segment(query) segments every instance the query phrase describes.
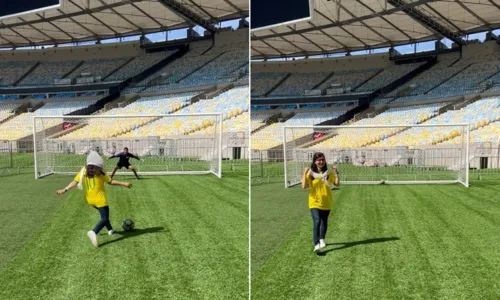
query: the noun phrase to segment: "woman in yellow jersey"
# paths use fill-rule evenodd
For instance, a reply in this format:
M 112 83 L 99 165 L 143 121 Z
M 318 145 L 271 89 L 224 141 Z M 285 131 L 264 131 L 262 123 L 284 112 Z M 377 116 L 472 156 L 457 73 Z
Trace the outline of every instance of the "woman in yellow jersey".
M 323 153 L 318 152 L 313 154 L 313 161 L 310 168 L 305 168 L 302 180 L 302 188 L 305 189 L 310 188 L 309 193 L 309 209 L 310 209 L 313 221 L 313 236 L 314 252 L 317 253 L 321 251 L 326 246 L 325 237 L 327 231 L 328 217 L 333 206 L 332 195 L 331 188 L 332 190 L 333 185 L 340 186 L 338 174 L 336 168 L 328 169 L 325 157 Z
M 74 179 L 65 189 L 56 191 L 59 195 L 63 194 L 77 185 L 85 190 L 85 197 L 89 205 L 91 205 L 99 211 L 101 218 L 93 230 L 89 231 L 87 234 L 94 246 L 98 247 L 97 235 L 105 226 L 108 231 L 108 235 L 112 235 L 114 231 L 109 220 L 109 208 L 107 201 L 104 185 L 106 183 L 113 185 L 117 185 L 131 188 L 132 184 L 125 182 L 121 182 L 111 179 L 103 170 L 103 160 L 97 152 L 91 151 L 87 158 L 87 163 L 80 173 L 77 174 Z

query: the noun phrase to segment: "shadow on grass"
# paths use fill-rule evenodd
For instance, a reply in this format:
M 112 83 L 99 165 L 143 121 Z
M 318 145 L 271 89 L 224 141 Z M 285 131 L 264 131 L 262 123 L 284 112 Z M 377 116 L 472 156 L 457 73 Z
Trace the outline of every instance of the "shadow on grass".
M 341 246 L 324 250 L 321 252 L 317 254 L 320 256 L 325 256 L 328 252 L 340 250 L 360 245 L 364 245 L 369 244 L 386 242 L 395 241 L 397 241 L 401 239 L 398 237 L 387 237 L 385 238 L 375 238 L 358 241 L 351 242 L 347 242 L 329 243 L 325 246 Z
M 126 239 L 134 237 L 145 234 L 156 233 L 166 232 L 163 227 L 150 227 L 152 228 L 136 229 L 133 231 L 128 232 L 122 231 L 116 231 L 115 234 L 120 235 L 121 235 L 119 238 L 109 241 L 103 243 L 99 246 L 103 246 L 107 245 Z

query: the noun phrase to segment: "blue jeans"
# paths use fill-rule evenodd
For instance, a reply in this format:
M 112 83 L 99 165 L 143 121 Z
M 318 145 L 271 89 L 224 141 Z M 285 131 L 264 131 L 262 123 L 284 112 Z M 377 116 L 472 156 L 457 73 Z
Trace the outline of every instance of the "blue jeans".
M 328 219 L 330 212 L 330 210 L 323 210 L 315 208 L 311 209 L 310 209 L 313 221 L 313 245 L 315 245 L 319 244 L 319 240 L 321 239 L 325 239 L 325 237 L 327 230 L 328 223 Z
M 101 219 L 97 224 L 93 230 L 97 235 L 104 227 L 106 227 L 108 231 L 112 230 L 112 227 L 109 220 L 109 206 L 99 207 L 100 208 L 93 206 L 99 211 L 101 218 Z

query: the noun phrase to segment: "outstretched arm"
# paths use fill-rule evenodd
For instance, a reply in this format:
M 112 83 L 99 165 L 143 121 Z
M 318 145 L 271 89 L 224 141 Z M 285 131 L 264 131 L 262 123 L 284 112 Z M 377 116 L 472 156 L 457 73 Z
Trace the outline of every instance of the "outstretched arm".
M 140 160 L 141 159 L 137 156 L 131 153 L 128 154 L 133 158 L 138 159 L 136 160 Z
M 309 186 L 308 182 L 307 181 L 308 171 L 309 173 L 310 168 L 306 167 L 304 170 L 303 177 L 302 175 L 301 185 L 303 189 L 307 189 Z
M 122 152 L 119 153 L 114 155 L 108 158 L 108 159 L 117 158 L 115 157 L 120 157 L 122 154 Z
M 127 182 L 122 182 L 114 180 L 112 180 L 108 183 L 111 185 L 117 185 L 129 188 L 133 187 L 132 186 L 132 184 Z
M 63 194 L 67 191 L 77 186 L 78 182 L 74 181 L 72 181 L 67 187 L 62 190 L 58 190 L 55 192 L 59 195 Z

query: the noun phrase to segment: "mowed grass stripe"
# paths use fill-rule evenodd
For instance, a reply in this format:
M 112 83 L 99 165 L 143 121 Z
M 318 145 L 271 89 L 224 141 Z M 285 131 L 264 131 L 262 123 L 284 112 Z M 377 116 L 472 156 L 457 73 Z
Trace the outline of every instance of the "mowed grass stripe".
M 44 224 L 45 220 L 56 213 L 57 209 L 64 199 L 55 197 L 55 191 L 68 182 L 60 178 L 55 178 L 49 182 L 35 181 L 32 174 L 26 175 L 8 175 L 0 176 L 0 184 L 2 191 L 0 198 L 0 216 L 2 216 L 2 230 L 4 234 L 0 235 L 0 270 L 11 260 L 14 254 L 18 252 L 29 238 L 34 235 L 37 229 Z M 51 197 L 42 197 L 40 191 L 44 190 L 52 191 Z
M 281 211 L 294 210 L 297 202 L 306 207 L 297 228 L 286 228 L 287 220 L 283 220 L 283 235 L 288 238 L 272 249 L 259 246 L 260 232 L 254 230 L 252 254 L 254 258 L 261 257 L 260 268 L 253 270 L 252 299 L 451 299 L 478 298 L 489 299 L 498 298 L 500 291 L 496 284 L 500 263 L 496 245 L 500 242 L 498 235 L 500 207 L 499 188 L 491 186 L 491 182 L 474 182 L 470 190 L 458 185 L 423 186 L 419 185 L 387 186 L 344 186 L 334 193 L 335 203 L 329 223 L 328 243 L 336 243 L 327 247 L 330 251 L 323 256 L 313 255 L 311 238 L 312 224 L 306 201 L 307 193 L 295 188 L 295 196 L 287 190 L 288 202 L 282 202 Z M 274 187 L 276 195 L 284 191 L 281 184 L 269 184 L 261 194 L 260 185 L 252 190 L 252 221 L 264 220 L 267 211 L 263 209 L 261 201 L 271 202 L 274 198 L 262 196 Z M 263 233 L 266 245 L 273 243 Z M 261 249 L 272 253 L 258 254 Z M 256 229 L 264 227 L 253 223 Z
M 102 247 L 94 249 L 85 234 L 98 222 L 98 213 L 86 204 L 80 192 L 73 191 L 64 197 L 55 213 L 48 217 L 46 221 L 27 241 L 0 273 L 0 299 L 225 299 L 244 299 L 248 297 L 248 251 L 247 247 L 248 235 L 248 177 L 239 173 L 228 172 L 222 181 L 214 176 L 177 176 L 147 177 L 139 181 L 126 177 L 117 177 L 118 180 L 129 180 L 136 185 L 131 190 L 115 187 L 108 188 L 112 223 L 117 229 L 124 218 L 131 218 L 136 222 L 137 232 L 127 235 L 106 236 L 104 230 L 99 237 Z M 54 188 L 49 191 L 39 190 L 40 197 L 49 197 L 57 201 Z M 67 176 L 52 176 L 42 180 L 49 182 L 62 178 L 65 185 L 71 178 Z

